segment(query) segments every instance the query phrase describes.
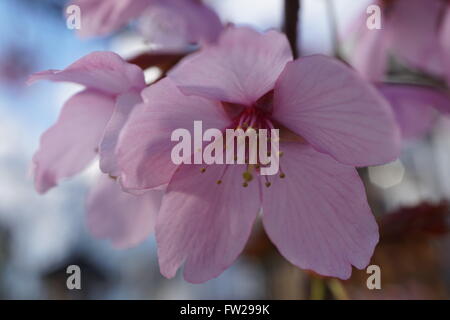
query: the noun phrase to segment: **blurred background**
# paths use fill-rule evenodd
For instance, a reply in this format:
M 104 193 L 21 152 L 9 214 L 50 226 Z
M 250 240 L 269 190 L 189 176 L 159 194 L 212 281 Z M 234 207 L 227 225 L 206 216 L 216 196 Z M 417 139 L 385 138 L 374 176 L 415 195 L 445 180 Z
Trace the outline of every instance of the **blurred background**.
M 126 250 L 115 250 L 108 242 L 92 238 L 86 229 L 84 215 L 85 196 L 90 184 L 99 172 L 96 162 L 82 174 L 67 181 L 41 197 L 36 193 L 29 173 L 31 158 L 38 146 L 40 134 L 54 123 L 65 100 L 81 88 L 76 85 L 44 82 L 27 87 L 24 82 L 32 72 L 49 69 L 62 69 L 79 58 L 95 50 L 111 50 L 129 59 L 147 46 L 132 28 L 126 28 L 112 36 L 91 40 L 81 40 L 67 27 L 63 14 L 66 0 L 0 0 L 0 299 L 389 299 L 450 298 L 450 239 L 448 235 L 450 184 L 450 119 L 442 116 L 427 136 L 408 143 L 400 160 L 388 165 L 360 171 L 366 185 L 370 204 L 380 223 L 381 241 L 371 262 L 382 269 L 382 290 L 369 290 L 366 285 L 367 272 L 355 270 L 351 279 L 347 281 L 328 279 L 295 268 L 280 256 L 267 239 L 260 227 L 256 227 L 248 247 L 236 263 L 218 278 L 201 285 L 188 284 L 180 276 L 170 281 L 160 275 L 156 256 L 155 243 L 152 237 L 138 247 Z M 333 0 L 337 30 L 330 24 L 325 0 L 303 0 L 299 28 L 299 42 L 302 54 L 322 53 L 332 54 L 332 32 L 343 33 L 355 17 L 365 10 L 370 1 L 360 0 Z M 205 2 L 215 9 L 224 23 L 251 25 L 261 30 L 282 28 L 284 4 L 281 0 L 211 0 Z M 72 264 L 80 265 L 82 272 L 82 290 L 69 291 L 66 287 L 66 267 Z

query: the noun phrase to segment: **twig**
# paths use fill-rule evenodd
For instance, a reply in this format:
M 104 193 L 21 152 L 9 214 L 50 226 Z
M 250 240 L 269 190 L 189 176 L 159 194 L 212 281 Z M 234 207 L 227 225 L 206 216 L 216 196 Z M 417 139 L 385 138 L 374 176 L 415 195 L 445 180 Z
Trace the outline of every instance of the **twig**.
M 294 58 L 297 58 L 299 54 L 298 39 L 298 27 L 300 12 L 300 0 L 284 0 L 284 25 L 283 29 L 286 34 L 291 46 L 293 52 Z

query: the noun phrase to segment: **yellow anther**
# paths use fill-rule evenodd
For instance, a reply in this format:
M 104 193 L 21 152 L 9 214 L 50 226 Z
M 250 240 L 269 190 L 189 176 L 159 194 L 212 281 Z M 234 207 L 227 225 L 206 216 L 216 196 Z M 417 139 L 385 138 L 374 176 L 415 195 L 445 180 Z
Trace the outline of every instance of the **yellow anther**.
M 222 182 L 222 180 L 217 180 L 216 182 L 219 186 Z
M 281 179 L 283 179 L 287 176 L 283 173 L 281 173 L 280 176 Z
M 247 171 L 245 171 L 242 175 L 244 180 L 247 182 L 249 182 L 253 180 L 253 177 L 251 173 Z
M 278 153 L 279 158 L 280 156 L 281 158 L 284 154 L 284 152 L 280 151 Z
M 248 187 L 248 183 L 246 182 L 245 182 L 241 185 L 245 188 Z
M 206 168 L 201 168 L 200 171 L 202 173 L 204 173 L 206 170 Z

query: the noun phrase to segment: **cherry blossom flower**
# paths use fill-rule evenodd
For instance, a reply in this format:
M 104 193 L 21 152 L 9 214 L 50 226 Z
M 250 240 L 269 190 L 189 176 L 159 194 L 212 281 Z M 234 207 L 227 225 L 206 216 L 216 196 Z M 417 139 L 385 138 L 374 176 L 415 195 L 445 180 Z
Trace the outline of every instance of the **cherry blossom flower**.
M 106 239 L 110 239 L 114 247 L 123 249 L 133 247 L 146 240 L 151 233 L 153 233 L 156 216 L 160 207 L 162 196 L 162 191 L 154 190 L 146 192 L 141 195 L 135 195 L 123 192 L 119 184 L 108 176 L 103 173 L 88 195 L 87 204 L 87 225 L 92 235 L 97 238 Z
M 70 3 L 81 7 L 82 19 L 79 33 L 81 37 L 104 36 L 113 32 L 124 26 L 134 19 L 139 19 L 138 28 L 146 39 L 154 44 L 166 47 L 181 47 L 192 43 L 201 44 L 215 41 L 222 30 L 222 25 L 216 13 L 198 0 L 83 0 L 74 0 Z
M 110 52 L 94 52 L 82 58 L 63 70 L 50 70 L 33 74 L 27 83 L 43 80 L 74 82 L 85 86 L 86 88 L 73 96 L 66 102 L 56 123 L 42 135 L 39 149 L 33 157 L 35 188 L 40 193 L 45 193 L 62 179 L 71 177 L 80 172 L 100 154 L 100 168 L 109 175 L 117 175 L 116 163 L 114 151 L 119 133 L 130 112 L 136 103 L 141 102 L 140 92 L 145 86 L 143 72 L 139 67 L 125 62 L 120 56 Z M 112 179 L 104 175 L 89 197 L 88 210 L 88 225 L 92 232 L 102 237 L 111 238 L 119 247 L 130 246 L 145 239 L 152 229 L 152 218 L 161 198 L 161 192 L 156 190 L 138 197 L 122 192 L 118 184 Z
M 251 29 L 230 27 L 223 32 L 218 43 L 204 48 L 181 61 L 166 78 L 145 89 L 142 94 L 144 102 L 136 106 L 120 135 L 116 151 L 124 189 L 140 191 L 168 184 L 155 227 L 160 267 L 163 275 L 171 278 L 184 263 L 184 278 L 197 284 L 217 276 L 230 266 L 244 248 L 260 209 L 266 232 L 284 257 L 300 268 L 313 270 L 319 274 L 347 279 L 351 273 L 351 267 L 364 268 L 368 263 L 378 240 L 378 228 L 367 202 L 364 188 L 355 167 L 381 164 L 394 160 L 399 155 L 400 137 L 391 109 L 375 88 L 367 83 L 355 72 L 337 60 L 323 56 L 304 57 L 294 61 L 285 35 L 272 31 L 262 34 Z M 171 133 L 178 128 L 191 129 L 193 121 L 202 120 L 204 128 L 235 128 L 250 116 L 254 129 L 274 127 L 280 130 L 280 172 L 274 176 L 260 176 L 258 166 L 242 165 L 201 165 L 187 164 L 175 165 L 171 160 Z
M 357 24 L 359 31 L 356 48 L 352 60 L 352 65 L 368 79 L 375 82 L 382 81 L 387 70 L 390 55 L 410 67 L 431 73 L 442 78 L 446 75 L 445 60 L 450 56 L 444 51 L 450 41 L 448 28 L 444 22 L 445 11 L 448 10 L 448 2 L 444 0 L 398 0 L 394 1 L 384 0 L 379 0 L 378 5 L 382 6 L 381 29 L 370 30 L 366 25 L 368 15 L 364 14 Z

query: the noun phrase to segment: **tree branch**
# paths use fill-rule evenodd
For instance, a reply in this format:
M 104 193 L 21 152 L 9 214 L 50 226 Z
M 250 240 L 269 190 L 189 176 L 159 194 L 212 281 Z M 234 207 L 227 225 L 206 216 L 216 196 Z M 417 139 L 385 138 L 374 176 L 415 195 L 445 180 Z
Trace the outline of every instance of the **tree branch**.
M 286 34 L 289 41 L 291 45 L 293 52 L 294 58 L 297 58 L 299 49 L 298 46 L 298 27 L 300 11 L 300 0 L 284 0 L 284 24 L 283 29 Z

